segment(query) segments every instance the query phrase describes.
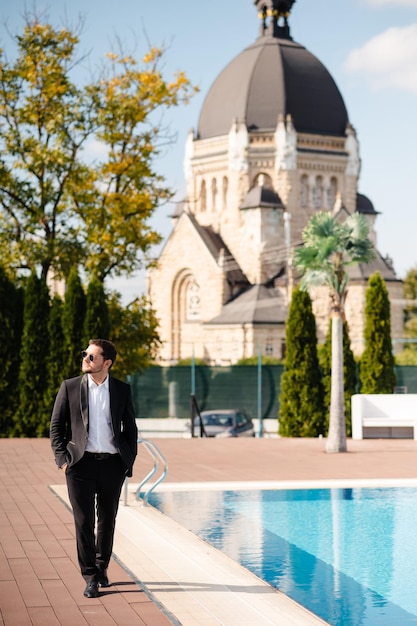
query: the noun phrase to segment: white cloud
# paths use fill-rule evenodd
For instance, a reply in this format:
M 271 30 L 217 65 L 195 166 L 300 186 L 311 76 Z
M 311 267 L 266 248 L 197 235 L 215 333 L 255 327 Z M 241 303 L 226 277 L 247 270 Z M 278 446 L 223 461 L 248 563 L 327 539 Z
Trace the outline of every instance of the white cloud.
M 348 72 L 365 74 L 375 88 L 384 88 L 391 87 L 400 88 L 417 94 L 417 24 L 412 24 L 406 27 L 394 27 L 371 39 L 360 48 L 353 50 L 349 55 L 345 63 L 345 68 Z
M 417 7 L 417 0 L 366 0 L 369 5 L 379 7 L 392 6 Z

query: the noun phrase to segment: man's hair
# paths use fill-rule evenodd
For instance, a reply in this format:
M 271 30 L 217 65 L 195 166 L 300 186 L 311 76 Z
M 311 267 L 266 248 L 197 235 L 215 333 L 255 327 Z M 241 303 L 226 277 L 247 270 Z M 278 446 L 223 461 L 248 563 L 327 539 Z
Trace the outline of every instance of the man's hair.
M 103 356 L 106 360 L 109 359 L 113 362 L 109 369 L 111 368 L 115 361 L 117 355 L 117 351 L 114 345 L 111 341 L 104 339 L 89 339 L 89 345 L 96 345 L 100 347 L 102 351 Z

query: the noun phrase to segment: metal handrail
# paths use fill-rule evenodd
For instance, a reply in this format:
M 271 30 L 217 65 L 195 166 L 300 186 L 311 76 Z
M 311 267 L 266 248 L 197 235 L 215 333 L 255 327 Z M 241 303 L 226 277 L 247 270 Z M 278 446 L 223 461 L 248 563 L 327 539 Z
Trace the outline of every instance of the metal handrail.
M 141 498 L 140 493 L 142 488 L 157 471 L 159 467 L 158 458 L 163 464 L 163 472 L 153 484 L 145 493 L 142 497 L 144 504 L 148 504 L 148 499 L 153 490 L 164 480 L 168 472 L 168 465 L 165 458 L 156 445 L 152 442 L 142 438 L 138 438 L 138 444 L 143 444 L 145 448 L 153 459 L 154 461 L 154 466 L 141 482 L 138 487 L 136 493 L 137 500 Z

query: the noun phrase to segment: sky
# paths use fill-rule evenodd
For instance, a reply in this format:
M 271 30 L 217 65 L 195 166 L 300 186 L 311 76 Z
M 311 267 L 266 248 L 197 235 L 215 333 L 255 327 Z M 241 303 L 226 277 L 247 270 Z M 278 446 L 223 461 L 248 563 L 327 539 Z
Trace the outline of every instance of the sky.
M 417 174 L 417 0 L 296 0 L 290 18 L 291 37 L 319 59 L 332 75 L 343 97 L 351 124 L 355 127 L 359 141 L 362 165 L 358 191 L 366 195 L 380 214 L 376 221 L 377 246 L 382 255 L 390 257 L 399 278 L 404 278 L 408 270 L 417 266 L 417 195 L 415 189 Z M 13 47 L 11 36 L 22 31 L 25 13 L 34 11 L 57 26 L 63 25 L 81 28 L 80 51 L 87 56 L 84 67 L 97 68 L 107 52 L 117 50 L 119 45 L 140 59 L 152 44 L 164 48 L 164 74 L 167 79 L 182 70 L 200 91 L 188 105 L 167 111 L 165 120 L 175 134 L 176 141 L 158 157 L 155 167 L 175 192 L 175 201 L 183 200 L 185 187 L 183 164 L 185 143 L 189 129 L 197 127 L 200 110 L 210 86 L 223 68 L 258 37 L 259 21 L 253 0 L 76 0 L 57 0 L 30 2 L 26 0 L 0 0 L 2 19 L 0 26 L 0 46 L 7 51 Z M 145 291 L 144 272 L 128 280 L 114 279 L 107 286 L 119 291 L 126 304 Z M 156 210 L 153 225 L 165 239 L 171 230 L 174 204 Z

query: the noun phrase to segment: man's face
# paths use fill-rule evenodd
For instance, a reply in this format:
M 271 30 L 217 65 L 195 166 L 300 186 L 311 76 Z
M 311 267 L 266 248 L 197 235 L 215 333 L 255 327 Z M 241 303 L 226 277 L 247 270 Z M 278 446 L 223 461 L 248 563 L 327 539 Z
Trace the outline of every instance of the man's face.
M 82 370 L 84 373 L 97 374 L 106 374 L 111 364 L 111 359 L 105 359 L 103 355 L 100 347 L 96 345 L 89 345 L 86 349 L 82 354 Z

